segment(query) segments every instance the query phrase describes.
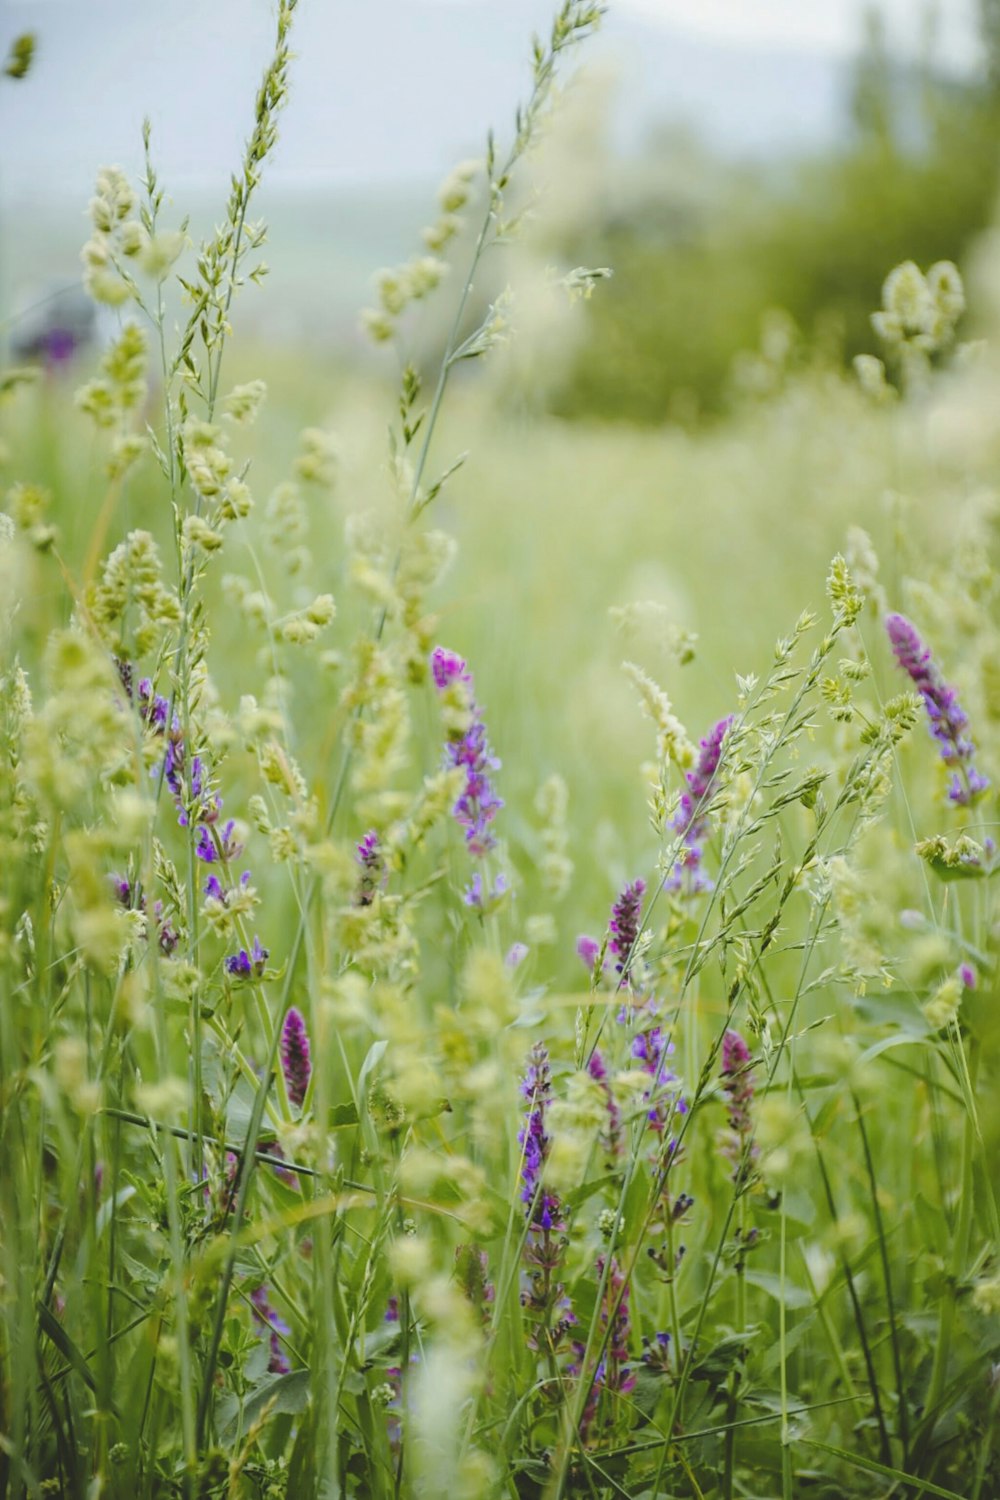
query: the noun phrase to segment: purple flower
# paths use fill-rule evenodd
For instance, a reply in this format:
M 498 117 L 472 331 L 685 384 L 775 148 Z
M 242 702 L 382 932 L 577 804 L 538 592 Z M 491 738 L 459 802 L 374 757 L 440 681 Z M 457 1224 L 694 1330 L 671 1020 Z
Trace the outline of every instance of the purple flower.
M 683 888 L 690 894 L 712 890 L 712 883 L 701 868 L 708 823 L 703 811 L 713 795 L 725 737 L 733 721 L 731 715 L 717 722 L 700 742 L 698 759 L 695 766 L 686 773 L 687 789 L 682 795 L 678 809 L 671 823 L 672 829 L 682 838 L 684 847 L 666 884 L 672 890 Z
M 175 950 L 180 941 L 180 936 L 173 924 L 168 920 L 164 920 L 160 923 L 158 940 L 160 949 L 164 955 L 169 957 Z M 162 903 L 157 902 L 156 907 L 162 909 Z
M 739 1134 L 747 1134 L 751 1128 L 749 1108 L 754 1096 L 754 1084 L 749 1047 L 743 1037 L 733 1029 L 727 1029 L 722 1040 L 722 1064 L 723 1088 L 729 1097 L 730 1125 Z
M 355 858 L 361 870 L 355 902 L 359 906 L 368 906 L 372 904 L 376 893 L 384 877 L 385 861 L 381 850 L 379 834 L 374 830 L 369 830 L 357 845 Z
M 144 678 L 139 681 L 138 693 L 143 719 L 156 733 L 165 732 L 169 711 L 169 704 L 167 699 L 155 693 L 154 686 L 149 678 Z
M 743 1037 L 734 1030 L 728 1029 L 723 1036 L 721 1069 L 722 1087 L 728 1098 L 730 1137 L 723 1145 L 723 1152 L 734 1165 L 733 1179 L 738 1183 L 746 1179 L 750 1162 L 758 1155 L 758 1147 L 752 1142 L 753 1126 L 751 1111 L 755 1090 L 752 1059 L 749 1047 Z
M 465 661 L 450 649 L 439 646 L 434 649 L 431 658 L 432 675 L 435 685 L 439 691 L 443 691 L 456 682 L 467 684 L 471 689 L 473 681 L 472 676 L 467 670 Z
M 687 1104 L 680 1092 L 663 1097 L 664 1085 L 679 1083 L 677 1076 L 665 1063 L 674 1051 L 674 1046 L 660 1026 L 656 1025 L 637 1033 L 632 1041 L 631 1054 L 653 1081 L 643 1097 L 649 1103 L 648 1120 L 654 1132 L 662 1136 L 674 1114 L 682 1115 L 687 1112 Z
M 550 1150 L 551 1140 L 546 1131 L 545 1118 L 553 1094 L 547 1048 L 541 1043 L 536 1043 L 529 1054 L 527 1070 L 521 1085 L 522 1096 L 529 1102 L 529 1111 L 517 1139 L 523 1153 L 521 1171 L 522 1187 L 521 1198 L 526 1207 L 531 1225 L 547 1232 L 559 1227 L 560 1207 L 557 1196 L 542 1190 L 541 1181 L 544 1166 Z
M 482 911 L 487 910 L 500 900 L 507 890 L 507 879 L 503 873 L 498 873 L 493 884 L 492 892 L 485 892 L 481 873 L 477 871 L 473 875 L 469 885 L 463 892 L 463 902 L 472 909 Z
M 292 1104 L 301 1107 L 306 1094 L 311 1074 L 310 1045 L 304 1017 L 297 1008 L 291 1007 L 286 1015 L 281 1035 L 281 1062 L 289 1099 Z
M 642 1363 L 653 1369 L 667 1372 L 670 1367 L 669 1353 L 671 1336 L 669 1332 L 657 1331 L 652 1339 L 643 1335 L 643 1352 L 640 1357 Z
M 122 907 L 128 909 L 131 905 L 131 884 L 127 878 L 113 873 L 109 878 L 116 898 Z
M 592 1375 L 587 1402 L 581 1418 L 580 1436 L 586 1442 L 597 1417 L 602 1391 L 614 1395 L 626 1395 L 635 1388 L 636 1378 L 629 1366 L 629 1346 L 631 1335 L 630 1308 L 630 1284 L 613 1256 L 609 1264 L 600 1311 L 601 1328 L 607 1332 L 605 1354 Z M 583 1366 L 586 1347 L 581 1341 L 573 1344 L 577 1360 L 570 1373 L 586 1376 Z M 595 1264 L 598 1278 L 604 1277 L 606 1261 L 600 1256 Z
M 263 974 L 269 952 L 260 945 L 259 937 L 255 936 L 251 953 L 242 948 L 237 954 L 228 956 L 224 961 L 224 968 L 230 976 L 240 979 L 260 978 Z
M 613 907 L 609 927 L 609 948 L 617 957 L 616 969 L 622 976 L 622 983 L 628 983 L 630 979 L 630 968 L 640 930 L 642 899 L 646 888 L 643 879 L 639 879 L 626 885 Z
M 989 785 L 988 780 L 979 773 L 972 762 L 975 751 L 974 743 L 965 733 L 969 719 L 958 702 L 956 690 L 946 683 L 914 626 L 905 616 L 897 613 L 887 616 L 885 625 L 897 662 L 909 676 L 922 696 L 932 734 L 939 744 L 941 758 L 953 773 L 949 784 L 948 797 L 956 805 L 969 806 Z
M 528 955 L 529 949 L 527 945 L 522 942 L 517 941 L 512 944 L 505 957 L 505 965 L 510 968 L 515 968 L 519 966 Z
M 113 662 L 129 702 L 133 701 L 133 668 L 130 662 L 122 658 L 115 656 Z
M 291 1368 L 283 1349 L 281 1340 L 290 1334 L 290 1328 L 270 1305 L 266 1285 L 261 1285 L 250 1294 L 254 1323 L 258 1333 L 269 1335 L 270 1349 L 270 1357 L 268 1367 L 270 1373 L 288 1374 Z
M 473 679 L 463 659 L 440 645 L 432 652 L 431 663 L 433 679 L 440 694 L 459 684 L 463 686 L 467 700 L 469 724 L 463 732 L 450 731 L 445 747 L 445 764 L 464 772 L 465 784 L 452 812 L 464 830 L 467 847 L 473 856 L 482 857 L 495 847 L 496 841 L 489 826 L 504 804 L 491 785 L 490 772 L 499 769 L 501 763 L 492 753 L 480 710 L 473 697 Z
M 552 1144 L 546 1128 L 546 1114 L 553 1095 L 547 1048 L 541 1043 L 533 1045 L 520 1091 L 530 1107 L 517 1140 L 522 1148 L 521 1197 L 526 1209 L 528 1230 L 523 1249 L 526 1276 L 520 1295 L 528 1326 L 528 1347 L 552 1363 L 576 1321 L 562 1283 L 558 1279 L 568 1243 L 562 1208 L 558 1196 L 543 1189 L 544 1167 Z
M 959 976 L 964 987 L 971 990 L 976 988 L 977 980 L 977 976 L 975 968 L 967 963 L 963 963 L 959 969 Z
M 593 937 L 582 933 L 578 938 L 576 944 L 576 952 L 588 970 L 592 971 L 599 957 L 602 945 Z

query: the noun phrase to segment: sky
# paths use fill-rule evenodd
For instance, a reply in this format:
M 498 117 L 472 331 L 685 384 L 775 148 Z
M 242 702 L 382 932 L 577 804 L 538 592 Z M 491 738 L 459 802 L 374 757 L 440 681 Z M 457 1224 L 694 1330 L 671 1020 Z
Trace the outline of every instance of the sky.
M 247 132 L 254 91 L 270 49 L 274 0 L 0 0 L 0 50 L 24 28 L 39 33 L 38 63 L 23 83 L 0 85 L 0 202 L 57 194 L 85 202 L 98 165 L 114 161 L 138 173 L 141 117 L 151 115 L 160 176 L 175 189 L 223 190 Z M 277 185 L 385 189 L 396 183 L 434 181 L 459 157 L 479 152 L 488 125 L 504 126 L 524 91 L 529 37 L 548 24 L 556 0 L 301 0 L 294 27 L 293 90 L 270 180 Z M 865 0 L 612 0 L 603 30 L 579 54 L 591 70 L 615 70 L 620 80 L 615 124 L 619 138 L 634 141 L 653 120 L 688 123 L 722 152 L 758 154 L 824 143 L 835 135 L 843 119 L 844 60 L 857 49 Z M 975 55 L 972 0 L 940 0 L 936 56 L 954 66 L 969 66 Z M 890 43 L 902 53 L 918 48 L 926 9 L 920 0 L 884 0 Z
M 869 0 L 618 0 L 621 6 L 659 25 L 675 25 L 703 35 L 734 42 L 739 40 L 754 48 L 797 45 L 832 54 L 847 55 L 855 49 Z M 939 34 L 945 55 L 957 65 L 965 65 L 975 56 L 975 0 L 939 0 Z M 912 51 L 920 45 L 926 12 L 919 0 L 882 0 L 881 9 L 885 16 L 890 37 L 900 51 Z M 453 0 L 453 3 L 476 3 L 476 0 Z

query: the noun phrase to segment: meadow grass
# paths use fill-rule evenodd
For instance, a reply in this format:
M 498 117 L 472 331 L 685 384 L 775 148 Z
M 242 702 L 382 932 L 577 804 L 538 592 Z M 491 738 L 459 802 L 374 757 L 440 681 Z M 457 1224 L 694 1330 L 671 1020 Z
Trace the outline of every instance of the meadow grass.
M 422 254 L 380 277 L 368 328 L 393 351 L 426 298 L 448 299 L 451 332 L 436 370 L 348 380 L 229 341 L 264 239 L 252 209 L 287 86 L 294 5 L 284 3 L 247 150 L 219 229 L 192 253 L 149 166 L 144 186 L 101 174 L 84 268 L 93 294 L 121 310 L 118 334 L 76 397 L 60 380 L 5 379 L 0 822 L 0 1214 L 0 1491 L 6 1496 L 759 1496 L 990 1496 L 1000 1492 L 996 969 L 997 553 L 1000 531 L 991 353 L 955 346 L 962 296 L 948 268 L 893 273 L 879 320 L 888 370 L 779 372 L 724 425 L 691 434 L 542 421 L 501 398 L 505 303 L 471 328 L 463 313 L 486 251 L 513 232 L 505 204 L 551 108 L 554 73 L 598 20 L 596 9 L 568 0 L 532 61 L 531 91 L 510 138 L 449 178 Z

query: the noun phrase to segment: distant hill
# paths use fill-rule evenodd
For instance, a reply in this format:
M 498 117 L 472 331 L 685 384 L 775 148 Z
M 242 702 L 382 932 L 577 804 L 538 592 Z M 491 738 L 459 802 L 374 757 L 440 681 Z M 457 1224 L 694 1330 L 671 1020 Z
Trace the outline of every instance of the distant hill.
M 364 299 L 372 270 L 409 252 L 430 208 L 435 185 L 456 158 L 479 152 L 490 123 L 502 133 L 527 85 L 529 36 L 549 22 L 553 0 L 482 0 L 476 4 L 418 0 L 304 0 L 296 21 L 293 93 L 267 180 L 266 210 L 275 228 L 268 258 L 275 270 L 274 292 L 257 304 L 275 325 L 343 324 Z M 112 161 L 139 175 L 141 117 L 150 113 L 160 179 L 199 232 L 218 214 L 248 126 L 254 91 L 270 47 L 271 0 L 172 0 L 169 6 L 135 4 L 133 0 L 9 0 L 0 10 L 0 47 L 28 24 L 39 32 L 38 64 L 24 83 L 0 91 L 0 307 L 78 275 L 77 251 L 87 232 L 84 212 L 97 166 Z M 599 36 L 579 54 L 591 73 L 617 77 L 609 126 L 611 150 L 630 156 L 655 129 L 682 125 L 722 158 L 774 160 L 832 145 L 845 133 L 848 63 L 836 55 L 801 50 L 766 50 L 706 38 L 614 6 Z

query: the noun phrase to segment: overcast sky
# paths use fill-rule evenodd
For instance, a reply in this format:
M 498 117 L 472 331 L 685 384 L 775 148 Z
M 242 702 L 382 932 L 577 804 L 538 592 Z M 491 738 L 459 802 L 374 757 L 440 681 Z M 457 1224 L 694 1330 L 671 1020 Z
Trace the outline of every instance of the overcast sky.
M 0 0 L 0 49 L 27 27 L 39 33 L 38 63 L 25 81 L 0 85 L 0 196 L 22 195 L 31 188 L 57 190 L 85 200 L 98 165 L 111 161 L 138 170 L 140 119 L 150 113 L 160 176 L 174 188 L 224 185 L 247 132 L 254 91 L 271 46 L 273 0 Z M 375 187 L 439 176 L 456 156 L 479 150 L 488 125 L 504 127 L 524 90 L 529 36 L 548 25 L 556 0 L 301 0 L 295 24 L 293 89 L 271 182 Z M 603 32 L 580 53 L 593 67 L 616 67 L 622 77 L 620 120 L 635 133 L 642 119 L 687 120 L 719 149 L 762 151 L 829 140 L 842 113 L 843 59 L 857 50 L 866 0 L 612 0 Z M 941 0 L 934 56 L 959 68 L 975 59 L 974 0 Z M 927 13 L 922 0 L 884 0 L 890 43 L 902 53 L 918 48 Z
M 661 24 L 675 24 L 700 33 L 765 48 L 780 45 L 799 44 L 841 55 L 855 50 L 869 0 L 617 0 L 620 6 Z M 952 60 L 964 65 L 974 54 L 975 0 L 940 0 L 937 8 L 941 45 Z M 919 46 L 928 8 L 918 0 L 880 0 L 891 39 L 900 50 L 911 50 Z M 439 3 L 477 4 L 477 0 L 439 0 Z

